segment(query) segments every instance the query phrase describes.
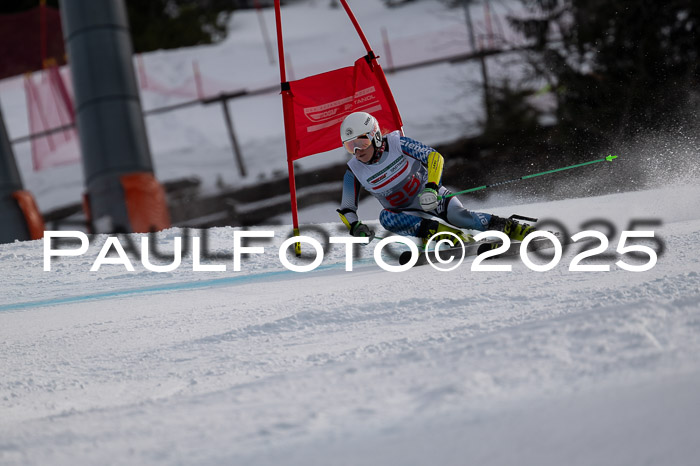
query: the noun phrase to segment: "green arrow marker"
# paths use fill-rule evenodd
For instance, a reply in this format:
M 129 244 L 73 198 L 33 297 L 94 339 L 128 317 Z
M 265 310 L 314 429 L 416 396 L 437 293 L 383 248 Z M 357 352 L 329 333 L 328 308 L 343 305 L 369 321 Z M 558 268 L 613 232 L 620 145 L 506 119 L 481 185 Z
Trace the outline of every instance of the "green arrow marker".
M 618 158 L 618 156 L 609 155 L 605 158 L 606 160 L 611 162 L 612 161 L 616 158 Z

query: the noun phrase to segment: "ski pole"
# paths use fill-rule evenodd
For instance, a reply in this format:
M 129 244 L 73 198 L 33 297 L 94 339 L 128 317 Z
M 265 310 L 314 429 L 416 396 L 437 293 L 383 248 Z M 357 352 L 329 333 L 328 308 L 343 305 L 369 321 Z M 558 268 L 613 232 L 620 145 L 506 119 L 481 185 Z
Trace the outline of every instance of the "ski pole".
M 462 194 L 473 192 L 492 187 L 498 186 L 544 175 L 565 170 L 571 169 L 605 161 L 611 162 L 619 156 L 609 155 L 602 159 L 595 160 L 565 167 L 546 171 L 534 174 L 522 176 L 518 178 L 472 188 L 442 196 L 442 198 L 447 198 Z

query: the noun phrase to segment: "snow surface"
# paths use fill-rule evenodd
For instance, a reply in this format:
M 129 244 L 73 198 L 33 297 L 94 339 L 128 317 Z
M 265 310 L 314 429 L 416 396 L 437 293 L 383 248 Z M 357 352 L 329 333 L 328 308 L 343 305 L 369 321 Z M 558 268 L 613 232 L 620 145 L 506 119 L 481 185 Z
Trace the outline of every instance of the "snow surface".
M 513 272 L 472 272 L 468 261 L 455 271 L 442 274 L 424 266 L 396 274 L 381 270 L 364 251 L 351 272 L 344 271 L 344 249 L 333 247 L 315 272 L 289 272 L 278 262 L 277 247 L 289 233 L 289 227 L 258 227 L 276 232 L 274 240 L 259 243 L 266 251 L 243 260 L 242 271 L 233 272 L 231 259 L 212 261 L 227 266 L 227 272 L 193 273 L 189 254 L 174 273 L 150 273 L 134 258 L 135 273 L 119 265 L 103 265 L 99 272 L 88 272 L 106 237 L 96 237 L 84 257 L 54 259 L 51 272 L 43 272 L 42 241 L 0 245 L 0 268 L 5 281 L 0 306 L 0 439 L 1 464 L 397 464 L 581 464 L 697 464 L 700 421 L 700 257 L 695 250 L 700 239 L 700 212 L 692 206 L 700 193 L 696 185 L 518 206 L 518 212 L 559 218 L 573 234 L 582 218 L 611 218 L 621 230 L 634 218 L 656 218 L 664 224 L 653 229 L 666 247 L 654 269 L 639 273 L 626 272 L 613 264 L 619 257 L 598 260 L 611 265 L 610 272 L 570 272 L 568 266 L 577 251 L 568 250 L 556 269 L 535 273 L 513 258 Z M 232 253 L 233 228 L 210 229 L 210 252 Z M 172 250 L 173 238 L 185 233 L 174 228 L 159 234 L 159 249 Z M 337 223 L 321 226 L 336 236 Z
M 333 246 L 316 272 L 294 273 L 281 266 L 276 249 L 290 233 L 289 218 L 280 219 L 285 226 L 258 226 L 254 230 L 275 231 L 274 239 L 257 243 L 266 251 L 246 258 L 237 273 L 230 258 L 204 261 L 227 266 L 224 272 L 193 272 L 191 253 L 174 272 L 151 273 L 133 256 L 134 273 L 119 265 L 103 265 L 98 272 L 88 272 L 107 237 L 96 236 L 85 256 L 53 259 L 51 272 L 43 272 L 43 241 L 0 244 L 0 464 L 73 465 L 115 464 L 358 465 L 482 464 L 487 465 L 695 465 L 700 454 L 700 254 L 700 219 L 697 145 L 672 138 L 628 150 L 644 157 L 597 174 L 613 184 L 621 177 L 639 176 L 639 191 L 597 196 L 585 186 L 570 187 L 591 197 L 536 202 L 504 192 L 481 203 L 465 197 L 468 206 L 503 215 L 515 213 L 559 220 L 572 235 L 594 218 L 612 223 L 617 234 L 609 233 L 611 256 L 593 262 L 611 265 L 609 272 L 572 272 L 567 269 L 578 250 L 568 248 L 557 268 L 537 274 L 516 258 L 500 261 L 514 266 L 511 272 L 471 272 L 469 259 L 454 272 L 440 273 L 426 266 L 397 274 L 381 270 L 371 257 L 374 244 L 364 248 L 351 273 L 344 270 L 344 249 Z M 217 107 L 147 119 L 158 176 L 175 177 L 197 173 L 214 189 L 216 172 L 228 183 L 238 182 L 233 165 L 221 165 L 231 156 Z M 266 62 L 255 19 L 239 14 L 232 19 L 240 28 L 222 45 L 148 54 L 143 61 L 175 84 L 196 56 L 204 73 L 218 65 L 219 78 L 235 71 L 241 85 L 275 83 L 277 68 Z M 466 117 L 473 110 L 451 79 L 477 70 L 442 65 L 389 76 L 411 136 L 433 143 L 457 135 L 458 126 L 437 135 L 422 123 L 442 110 Z M 232 103 L 241 135 L 255 177 L 284 166 L 278 95 Z M 371 40 L 379 50 L 379 21 L 419 53 L 418 31 L 439 32 L 462 19 L 429 0 L 387 11 L 375 0 L 352 4 Z M 318 15 L 317 26 L 337 31 L 326 1 L 307 1 L 286 7 L 291 54 L 296 72 L 319 65 L 344 47 L 320 42 L 297 22 Z M 649 272 L 631 273 L 616 266 L 618 233 L 640 218 L 662 222 L 652 228 L 666 249 Z M 70 167 L 33 174 L 27 170 L 28 144 L 17 148 L 25 182 L 45 209 L 80 193 L 79 175 Z M 25 133 L 21 84 L 0 82 L 0 99 L 14 138 Z M 331 203 L 301 212 L 302 221 L 335 222 L 317 225 L 331 235 L 344 235 Z M 191 234 L 208 237 L 211 253 L 232 254 L 234 228 L 216 228 Z M 175 238 L 187 232 L 176 228 L 158 233 L 158 250 L 172 251 Z M 377 219 L 378 206 L 369 200 L 361 206 L 362 219 Z M 305 158 L 307 170 L 342 155 Z M 144 93 L 146 108 L 170 102 Z M 337 61 L 358 55 L 354 48 Z M 130 235 L 137 244 L 143 235 Z

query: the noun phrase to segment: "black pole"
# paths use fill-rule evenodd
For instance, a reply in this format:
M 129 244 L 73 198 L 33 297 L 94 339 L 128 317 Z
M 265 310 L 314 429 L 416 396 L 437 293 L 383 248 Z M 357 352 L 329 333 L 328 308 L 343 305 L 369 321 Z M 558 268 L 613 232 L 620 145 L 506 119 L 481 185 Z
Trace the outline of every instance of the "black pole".
M 60 5 L 63 29 L 71 70 L 75 95 L 76 120 L 80 138 L 89 211 L 93 231 L 97 233 L 120 231 L 130 232 L 137 228 L 143 231 L 144 217 L 147 211 L 162 213 L 165 196 L 159 196 L 153 183 L 145 183 L 153 176 L 153 167 L 132 58 L 133 52 L 124 0 L 61 0 Z M 125 184 L 125 177 L 141 176 L 141 185 Z M 146 199 L 154 198 L 153 204 Z M 128 190 L 135 194 L 130 196 Z
M 470 5 L 471 0 L 463 0 L 463 7 L 464 5 L 466 23 L 471 47 L 473 53 L 478 55 L 479 59 L 482 78 L 483 95 L 486 118 L 486 128 L 490 127 L 491 121 L 491 106 L 489 88 L 489 82 L 486 58 L 482 51 L 477 51 L 474 32 L 469 5 Z
M 242 177 L 246 177 L 247 173 L 245 167 L 242 157 L 241 152 L 233 127 L 232 119 L 228 105 L 228 99 L 221 99 L 226 124 L 228 133 L 230 138 L 233 150 L 237 163 L 239 170 L 239 172 Z

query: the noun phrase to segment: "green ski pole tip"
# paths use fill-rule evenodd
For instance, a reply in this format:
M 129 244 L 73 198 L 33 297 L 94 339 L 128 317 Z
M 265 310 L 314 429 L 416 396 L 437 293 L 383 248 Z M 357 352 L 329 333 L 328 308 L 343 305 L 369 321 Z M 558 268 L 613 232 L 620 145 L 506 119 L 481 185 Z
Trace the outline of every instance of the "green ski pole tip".
M 610 162 L 617 158 L 618 158 L 618 156 L 610 155 L 608 155 L 605 159 Z

